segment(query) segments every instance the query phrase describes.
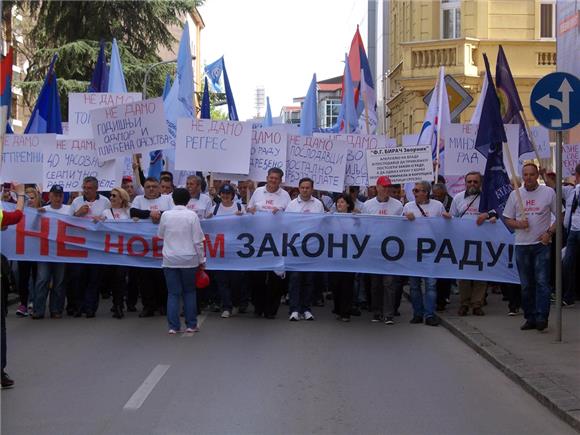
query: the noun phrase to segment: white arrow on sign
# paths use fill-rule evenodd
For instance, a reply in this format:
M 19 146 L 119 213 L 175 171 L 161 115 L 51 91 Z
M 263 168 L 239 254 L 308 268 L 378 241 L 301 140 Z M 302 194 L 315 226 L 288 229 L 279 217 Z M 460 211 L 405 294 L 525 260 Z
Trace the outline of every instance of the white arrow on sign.
M 569 94 L 574 91 L 565 77 L 558 90 L 562 95 L 562 100 L 550 97 L 549 93 L 537 100 L 536 103 L 545 108 L 548 109 L 552 106 L 557 108 L 562 113 L 562 120 L 553 119 L 551 123 L 553 127 L 560 127 L 564 123 L 566 124 L 570 122 Z

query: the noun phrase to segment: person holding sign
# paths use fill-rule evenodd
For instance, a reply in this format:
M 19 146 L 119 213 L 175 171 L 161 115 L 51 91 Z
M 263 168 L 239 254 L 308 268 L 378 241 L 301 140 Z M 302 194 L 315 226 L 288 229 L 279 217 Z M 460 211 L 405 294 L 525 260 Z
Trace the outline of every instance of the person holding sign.
M 400 278 L 390 275 L 385 275 L 373 274 L 371 277 L 371 308 L 373 312 L 372 322 L 378 322 L 383 321 L 388 325 L 394 325 L 394 319 L 397 294 L 402 288 Z M 369 214 L 385 216 L 401 216 L 403 210 L 403 206 L 399 200 L 389 196 L 389 190 L 392 184 L 388 176 L 379 176 L 376 182 L 377 196 L 368 200 L 363 204 L 361 212 L 364 214 Z
M 551 253 L 550 244 L 555 231 L 556 224 L 551 224 L 552 214 L 562 213 L 562 207 L 556 203 L 556 194 L 552 188 L 538 183 L 539 173 L 538 167 L 534 163 L 530 162 L 523 165 L 522 171 L 523 179 L 523 185 L 519 190 L 524 209 L 517 204 L 517 191 L 512 191 L 507 201 L 503 214 L 507 225 L 515 231 L 515 254 L 522 290 L 522 306 L 526 320 L 520 329 L 525 330 L 536 329 L 543 332 L 548 325 L 551 288 L 550 281 Z
M 74 316 L 81 317 L 83 313 L 89 318 L 94 318 L 97 310 L 99 301 L 99 290 L 103 276 L 103 269 L 101 265 L 93 264 L 74 264 L 72 272 L 72 282 L 76 283 L 75 305 Z M 77 217 L 90 218 L 100 217 L 104 210 L 111 207 L 110 200 L 97 192 L 99 183 L 96 177 L 89 176 L 84 178 L 82 187 L 83 191 L 81 196 L 76 197 L 72 202 L 70 210 L 72 215 Z
M 477 225 L 482 225 L 487 219 L 495 223 L 496 217 L 495 211 L 490 211 L 486 213 L 480 213 L 479 209 L 481 195 L 482 177 L 481 172 L 473 171 L 465 174 L 465 180 L 466 190 L 455 195 L 451 204 L 450 211 L 451 216 L 456 218 L 469 219 L 475 220 Z M 457 280 L 460 297 L 460 307 L 458 313 L 459 316 L 467 316 L 471 305 L 473 315 L 480 316 L 486 315 L 482 308 L 484 302 L 487 285 L 487 281 L 463 280 Z
M 198 216 L 201 221 L 211 216 L 213 208 L 213 202 L 209 195 L 202 193 L 202 181 L 200 177 L 196 175 L 191 175 L 187 177 L 186 184 L 186 188 L 190 194 L 190 199 L 187 205 L 187 209 L 194 211 Z
M 564 220 L 564 224 L 567 230 L 566 250 L 563 260 L 563 268 L 565 275 L 564 281 L 565 283 L 563 298 L 564 305 L 569 306 L 574 305 L 575 299 L 575 292 L 577 288 L 577 284 L 576 279 L 577 275 L 577 271 L 574 266 L 577 262 L 580 248 L 580 207 L 578 206 L 580 201 L 580 163 L 575 166 L 575 186 L 564 186 L 563 191 L 566 201 L 566 212 Z
M 173 202 L 171 196 L 161 194 L 159 183 L 157 179 L 153 177 L 147 177 L 144 182 L 144 195 L 137 196 L 134 200 L 130 212 L 130 216 L 135 219 L 150 219 L 154 223 L 159 223 L 163 213 L 173 208 Z M 161 314 L 165 314 L 165 310 L 167 298 L 167 292 L 163 272 L 157 269 L 147 268 L 142 268 L 138 276 L 139 285 L 141 292 L 143 306 L 143 310 L 138 316 L 143 318 L 154 316 L 157 309 Z
M 437 279 L 428 277 L 410 277 L 409 279 L 411 300 L 413 308 L 413 317 L 410 323 L 416 324 L 425 322 L 426 325 L 433 326 L 439 326 L 439 320 L 435 314 L 437 291 L 436 287 Z M 416 182 L 412 192 L 416 200 L 409 202 L 403 207 L 403 214 L 408 220 L 413 221 L 418 217 L 426 218 L 443 216 L 447 218 L 451 218 L 450 214 L 446 212 L 442 203 L 434 199 L 430 199 L 431 187 L 431 183 L 426 181 Z M 425 288 L 425 294 L 423 295 L 421 289 L 421 281 L 424 280 Z
M 297 321 L 302 318 L 305 320 L 315 320 L 310 308 L 315 276 L 315 272 L 291 272 L 289 275 L 289 309 L 290 313 L 289 318 L 290 321 Z M 324 213 L 324 207 L 321 201 L 312 196 L 314 181 L 310 178 L 302 178 L 299 182 L 299 196 L 290 202 L 285 211 L 288 213 Z
M 280 299 L 283 292 L 283 285 L 282 278 L 273 272 L 251 272 L 252 296 L 255 311 L 254 313 L 257 318 L 263 316 L 270 319 L 275 318 L 280 304 Z M 266 186 L 257 187 L 252 195 L 248 204 L 247 212 L 251 213 L 260 212 L 270 212 L 273 214 L 284 211 L 290 202 L 290 196 L 281 186 L 281 184 L 284 173 L 281 169 L 273 167 L 268 170 Z

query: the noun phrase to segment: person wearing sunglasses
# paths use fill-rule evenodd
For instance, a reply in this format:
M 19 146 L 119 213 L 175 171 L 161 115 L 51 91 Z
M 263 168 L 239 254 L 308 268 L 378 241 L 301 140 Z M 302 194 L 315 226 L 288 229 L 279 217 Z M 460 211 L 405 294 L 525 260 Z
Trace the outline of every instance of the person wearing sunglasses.
M 465 174 L 465 180 L 466 190 L 459 193 L 454 196 L 451 206 L 450 211 L 451 216 L 455 218 L 469 219 L 474 220 L 477 225 L 481 225 L 487 221 L 495 223 L 497 216 L 496 212 L 492 210 L 483 213 L 479 211 L 480 205 L 481 189 L 483 179 L 481 173 L 475 171 Z M 487 286 L 487 281 L 467 280 L 457 280 L 460 297 L 460 307 L 458 311 L 458 316 L 464 316 L 468 315 L 470 306 L 474 315 L 479 316 L 485 315 L 482 307 L 484 303 Z
M 424 323 L 430 326 L 439 326 L 439 320 L 435 313 L 437 295 L 436 284 L 438 279 L 430 277 L 416 277 L 414 276 L 409 278 L 411 300 L 413 308 L 413 317 L 410 322 L 413 324 Z M 430 199 L 431 189 L 431 183 L 426 181 L 416 182 L 412 191 L 416 201 L 407 202 L 403 209 L 403 214 L 409 221 L 413 221 L 417 218 L 425 218 L 442 217 L 451 218 L 450 214 L 446 212 L 442 203 L 434 199 Z M 425 284 L 425 295 L 422 294 L 421 285 L 422 279 Z

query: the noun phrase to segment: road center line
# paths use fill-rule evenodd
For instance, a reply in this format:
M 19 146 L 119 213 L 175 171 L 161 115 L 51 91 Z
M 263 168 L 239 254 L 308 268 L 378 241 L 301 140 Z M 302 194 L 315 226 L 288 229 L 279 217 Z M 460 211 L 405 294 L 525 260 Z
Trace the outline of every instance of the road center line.
M 124 410 L 135 410 L 139 409 L 157 384 L 170 367 L 170 365 L 166 365 L 158 364 L 152 371 L 123 407 Z

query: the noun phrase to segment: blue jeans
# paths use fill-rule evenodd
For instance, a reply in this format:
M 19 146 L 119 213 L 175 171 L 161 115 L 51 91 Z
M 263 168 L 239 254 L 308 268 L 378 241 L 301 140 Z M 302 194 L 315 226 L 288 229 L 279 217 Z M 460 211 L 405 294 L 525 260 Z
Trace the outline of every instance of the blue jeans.
M 163 268 L 168 289 L 167 310 L 167 316 L 169 328 L 179 332 L 180 328 L 180 298 L 183 297 L 185 321 L 187 328 L 195 328 L 197 325 L 197 306 L 196 299 L 195 276 L 197 268 Z
M 437 281 L 436 278 L 430 278 L 410 277 L 409 279 L 411 300 L 413 308 L 414 316 L 424 317 L 426 318 L 435 316 L 435 310 L 437 295 L 436 285 Z M 421 280 L 424 280 L 425 284 L 425 293 L 423 298 L 423 296 L 421 288 Z
M 563 259 L 563 268 L 564 288 L 563 299 L 566 303 L 571 304 L 575 302 L 576 277 L 577 273 L 575 266 L 580 248 L 580 231 L 570 231 L 568 234 L 565 255 Z
M 65 294 L 65 269 L 66 265 L 62 263 L 50 262 L 39 262 L 37 265 L 37 279 L 34 303 L 34 314 L 42 317 L 45 314 L 46 302 L 49 290 L 49 286 L 52 277 L 52 287 L 50 291 L 50 302 L 49 306 L 50 314 L 61 314 L 64 308 Z
M 289 298 L 289 313 L 296 312 L 300 314 L 310 310 L 314 279 L 314 272 L 289 272 L 289 282 L 288 286 Z
M 550 246 L 539 243 L 531 245 L 516 245 L 515 249 L 516 259 L 516 263 L 518 268 L 522 291 L 522 305 L 525 319 L 533 323 L 540 321 L 547 321 L 549 316 L 551 287 L 550 284 Z

